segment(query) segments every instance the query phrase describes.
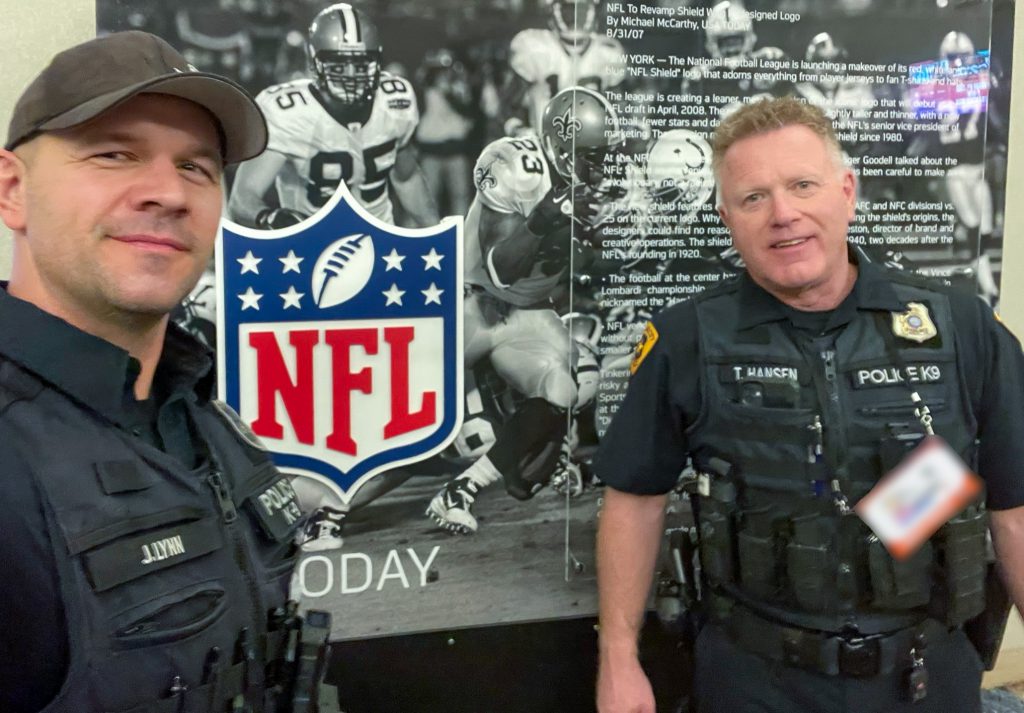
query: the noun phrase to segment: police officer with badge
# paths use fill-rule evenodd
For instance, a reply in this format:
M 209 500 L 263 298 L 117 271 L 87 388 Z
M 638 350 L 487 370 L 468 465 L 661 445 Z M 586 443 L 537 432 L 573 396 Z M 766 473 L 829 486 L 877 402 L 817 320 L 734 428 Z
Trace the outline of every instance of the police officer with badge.
M 232 81 L 193 70 L 179 53 L 153 35 L 128 31 L 89 41 L 58 54 L 18 99 L 0 160 L 0 217 L 14 234 L 11 281 L 0 285 L 0 428 L 3 497 L 0 501 L 0 561 L 5 569 L 0 595 L 0 709 L 8 713 L 34 711 L 311 711 L 330 624 L 321 613 L 300 618 L 286 596 L 294 562 L 294 533 L 301 524 L 293 490 L 230 409 L 215 400 L 211 353 L 167 320 L 169 312 L 191 289 L 211 256 L 222 207 L 225 166 L 259 154 L 266 144 L 266 124 L 252 99 Z
M 713 138 L 720 213 L 747 268 L 739 277 L 662 312 L 648 326 L 635 355 L 629 392 L 602 444 L 595 471 L 607 485 L 598 536 L 600 631 L 598 706 L 601 713 L 654 712 L 653 693 L 637 657 L 637 641 L 662 532 L 665 502 L 689 461 L 697 477 L 682 480 L 693 504 L 702 626 L 695 644 L 695 692 L 699 711 L 708 713 L 979 712 L 982 658 L 976 648 L 995 649 L 1009 603 L 995 576 L 987 577 L 988 531 L 1004 582 L 1018 608 L 1024 605 L 1024 442 L 1016 429 L 1024 417 L 1024 361 L 1020 345 L 981 300 L 869 262 L 845 242 L 856 201 L 855 176 L 844 164 L 831 124 L 820 110 L 787 97 L 750 104 L 723 121 Z

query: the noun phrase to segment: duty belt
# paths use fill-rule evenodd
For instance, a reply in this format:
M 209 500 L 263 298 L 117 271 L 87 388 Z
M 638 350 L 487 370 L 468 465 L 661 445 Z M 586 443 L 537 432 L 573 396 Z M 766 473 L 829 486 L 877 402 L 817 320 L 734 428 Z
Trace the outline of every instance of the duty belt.
M 806 629 L 786 625 L 763 617 L 741 605 L 734 605 L 728 617 L 721 622 L 733 640 L 743 649 L 771 660 L 829 675 L 839 675 L 858 678 L 887 674 L 910 663 L 912 650 L 919 635 L 928 642 L 947 635 L 948 628 L 935 619 L 926 619 L 916 625 L 888 633 L 863 636 Z

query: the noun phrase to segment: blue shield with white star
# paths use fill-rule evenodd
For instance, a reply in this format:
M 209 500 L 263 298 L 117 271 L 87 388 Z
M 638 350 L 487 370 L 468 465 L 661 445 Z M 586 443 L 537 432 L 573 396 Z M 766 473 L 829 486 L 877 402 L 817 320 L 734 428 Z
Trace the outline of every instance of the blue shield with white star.
M 218 348 L 220 395 L 272 452 L 275 461 L 283 470 L 309 475 L 332 485 L 343 501 L 349 501 L 360 486 L 379 473 L 426 458 L 442 450 L 456 435 L 462 412 L 462 220 L 450 218 L 433 229 L 413 230 L 382 224 L 354 205 L 344 188 L 315 217 L 284 230 L 252 230 L 224 220 L 217 257 L 219 281 Z

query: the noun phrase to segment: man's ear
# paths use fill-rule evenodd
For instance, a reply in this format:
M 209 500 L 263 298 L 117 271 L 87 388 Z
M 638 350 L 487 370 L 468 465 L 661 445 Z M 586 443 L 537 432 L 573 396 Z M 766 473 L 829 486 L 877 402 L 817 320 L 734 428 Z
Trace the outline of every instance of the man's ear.
M 855 217 L 857 197 L 857 179 L 855 174 L 850 168 L 845 168 L 841 176 L 841 184 L 848 212 L 848 220 L 852 222 Z
M 27 169 L 23 160 L 13 152 L 5 149 L 0 149 L 0 218 L 11 231 L 24 231 L 26 219 L 25 196 L 25 189 Z
M 724 206 L 720 202 L 716 207 L 717 212 L 723 224 L 728 228 L 729 224 L 728 213 Z

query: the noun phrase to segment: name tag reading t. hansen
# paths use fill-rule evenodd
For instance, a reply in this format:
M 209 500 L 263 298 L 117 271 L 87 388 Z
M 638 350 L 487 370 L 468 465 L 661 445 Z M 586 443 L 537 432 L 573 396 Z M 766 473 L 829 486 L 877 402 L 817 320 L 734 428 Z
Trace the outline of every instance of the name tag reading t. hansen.
M 874 488 L 857 503 L 854 509 L 896 559 L 905 559 L 914 553 L 947 521 L 966 507 L 981 492 L 982 483 L 957 454 L 940 436 L 928 436 L 894 469 L 884 476 Z
M 800 370 L 797 366 L 773 363 L 745 363 L 743 364 L 725 364 L 718 367 L 720 383 L 728 385 L 733 392 L 735 402 L 754 407 L 781 408 L 791 409 L 797 407 L 800 401 Z
M 800 379 L 799 369 L 793 366 L 765 363 L 758 364 L 733 364 L 725 365 L 720 368 L 720 378 L 723 383 L 733 383 L 749 381 L 755 381 L 767 384 L 773 384 L 796 385 Z

